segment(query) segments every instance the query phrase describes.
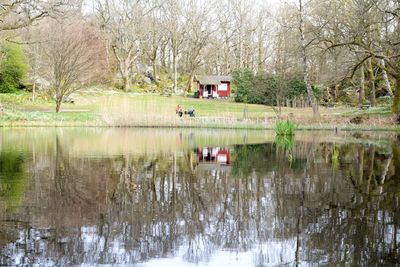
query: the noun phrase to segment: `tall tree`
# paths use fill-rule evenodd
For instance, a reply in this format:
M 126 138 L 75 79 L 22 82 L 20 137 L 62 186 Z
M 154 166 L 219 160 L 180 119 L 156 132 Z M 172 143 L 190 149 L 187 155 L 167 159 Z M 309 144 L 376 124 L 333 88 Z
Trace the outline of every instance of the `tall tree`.
M 170 43 L 171 52 L 172 60 L 173 84 L 173 90 L 176 94 L 177 90 L 178 68 L 178 58 L 181 53 L 180 50 L 185 40 L 187 32 L 187 28 L 183 19 L 182 13 L 183 11 L 183 4 L 184 4 L 182 0 L 167 0 L 166 3 L 166 10 L 167 8 L 166 17 L 167 22 L 165 25 L 167 28 L 168 35 Z
M 303 74 L 304 82 L 306 85 L 308 100 L 310 103 L 312 107 L 313 113 L 314 116 L 318 116 L 319 114 L 317 105 L 315 97 L 313 93 L 309 77 L 310 76 L 309 71 L 308 59 L 307 50 L 308 47 L 311 42 L 307 42 L 305 38 L 305 21 L 304 23 L 305 15 L 304 6 L 302 2 L 302 0 L 299 0 L 299 28 L 301 48 L 302 59 L 303 61 Z
M 131 79 L 133 73 L 134 63 L 139 54 L 141 48 L 140 44 L 142 40 L 142 31 L 143 19 L 145 11 L 145 7 L 141 3 L 141 1 L 130 1 L 126 0 L 121 2 L 114 0 L 96 0 L 96 7 L 100 27 L 104 32 L 115 57 L 117 61 L 117 65 L 118 71 L 122 79 L 122 90 L 127 91 L 130 89 Z
M 185 21 L 187 21 L 187 27 L 192 30 L 189 30 L 186 37 L 187 46 L 186 50 L 187 65 L 187 69 L 189 72 L 189 78 L 187 87 L 184 93 L 190 92 L 195 72 L 202 63 L 201 57 L 204 49 L 209 43 L 211 38 L 211 34 L 216 30 L 212 28 L 212 20 L 209 15 L 212 11 L 212 6 L 209 2 L 207 5 L 201 4 L 201 5 L 196 1 L 191 0 L 185 7 L 184 13 Z

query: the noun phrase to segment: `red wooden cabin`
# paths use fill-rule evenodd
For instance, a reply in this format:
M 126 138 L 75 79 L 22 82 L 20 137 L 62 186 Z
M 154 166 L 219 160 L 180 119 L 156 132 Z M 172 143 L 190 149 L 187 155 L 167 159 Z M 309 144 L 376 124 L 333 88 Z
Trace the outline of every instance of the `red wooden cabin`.
M 197 153 L 199 162 L 216 163 L 224 165 L 229 165 L 230 163 L 230 151 L 228 148 L 212 147 L 200 147 L 197 149 Z
M 231 76 L 206 75 L 196 75 L 194 80 L 197 84 L 198 92 L 198 98 L 222 98 L 229 97 L 231 92 Z

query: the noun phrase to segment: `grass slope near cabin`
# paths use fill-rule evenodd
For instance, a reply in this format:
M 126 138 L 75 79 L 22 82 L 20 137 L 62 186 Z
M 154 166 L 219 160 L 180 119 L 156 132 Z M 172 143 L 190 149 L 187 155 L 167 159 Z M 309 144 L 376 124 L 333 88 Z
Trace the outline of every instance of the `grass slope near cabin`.
M 320 107 L 320 118 L 313 118 L 311 108 L 281 108 L 280 113 L 276 107 L 252 104 L 236 103 L 231 100 L 215 99 L 200 99 L 178 96 L 165 96 L 146 94 L 124 93 L 120 91 L 90 88 L 71 95 L 75 103 L 63 103 L 60 113 L 55 113 L 55 106 L 54 102 L 38 97 L 35 102 L 30 101 L 31 95 L 25 92 L 16 94 L 0 94 L 0 102 L 4 107 L 3 113 L 0 117 L 0 126 L 100 126 L 129 127 L 189 127 L 222 128 L 273 129 L 276 122 L 281 119 L 288 119 L 296 123 L 298 129 L 339 129 L 348 130 L 353 129 L 376 130 L 400 130 L 395 124 L 390 111 L 390 106 L 384 106 L 362 110 L 357 108 L 341 107 L 330 108 Z M 175 108 L 178 103 L 185 111 L 191 107 L 195 109 L 196 117 L 192 118 L 186 115 L 181 118 L 175 114 Z M 359 117 L 358 124 L 349 122 L 355 117 Z

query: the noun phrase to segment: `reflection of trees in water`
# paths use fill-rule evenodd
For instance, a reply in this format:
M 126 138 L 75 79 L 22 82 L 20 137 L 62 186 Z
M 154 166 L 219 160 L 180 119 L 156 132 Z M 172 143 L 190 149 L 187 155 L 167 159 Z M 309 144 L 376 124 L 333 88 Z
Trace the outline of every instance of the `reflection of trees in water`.
M 110 158 L 75 158 L 70 156 L 66 147 L 57 138 L 55 154 L 42 159 L 41 165 L 47 167 L 35 170 L 32 185 L 39 179 L 43 185 L 38 189 L 33 186 L 28 190 L 34 202 L 20 210 L 18 215 L 25 220 L 31 222 L 31 226 L 21 226 L 18 231 L 20 238 L 2 249 L 0 263 L 13 263 L 4 255 L 14 255 L 22 252 L 26 263 L 53 261 L 57 264 L 100 263 L 133 263 L 155 258 L 175 255 L 179 248 L 184 248 L 183 258 L 192 263 L 209 259 L 217 250 L 244 251 L 258 247 L 254 260 L 257 264 L 314 262 L 366 264 L 376 262 L 378 258 L 389 263 L 398 253 L 399 235 L 397 230 L 400 223 L 398 204 L 400 164 L 400 151 L 397 144 L 388 149 L 373 146 L 353 145 L 335 145 L 339 150 L 337 168 L 331 167 L 335 144 L 298 143 L 289 147 L 272 144 L 250 145 L 238 145 L 233 148 L 232 171 L 219 170 L 194 172 L 195 154 L 179 151 L 168 153 L 136 155 L 127 154 Z M 272 241 L 291 244 L 295 249 L 292 255 L 271 245 L 267 249 L 261 245 Z M 272 262 L 271 254 L 281 254 L 280 262 Z
M 391 159 L 396 152 L 390 149 L 373 146 L 365 147 L 361 145 L 344 145 L 340 147 L 341 155 L 339 161 L 341 172 L 336 175 L 331 175 L 329 179 L 322 179 L 325 188 L 319 187 L 317 182 L 311 182 L 314 188 L 306 192 L 306 199 L 311 197 L 311 201 L 304 203 L 308 216 L 303 232 L 307 241 L 302 259 L 309 261 L 316 262 L 321 259 L 331 262 L 344 263 L 351 261 L 364 265 L 374 263 L 391 262 L 395 261 L 394 255 L 398 255 L 398 241 L 395 237 L 399 235 L 397 228 L 400 222 L 398 216 L 398 187 L 394 191 L 390 187 L 382 188 L 397 180 L 400 169 L 395 167 Z M 319 169 L 318 173 L 319 180 L 323 174 Z M 318 161 L 312 169 L 318 167 Z
M 293 160 L 302 163 L 291 165 L 287 155 L 287 151 L 283 151 L 278 147 L 268 144 L 235 148 L 238 158 L 243 155 L 246 163 L 241 162 L 245 168 L 235 165 L 233 173 L 238 174 L 237 170 L 244 171 L 248 175 L 254 171 L 259 175 L 270 175 L 268 182 L 272 188 L 276 220 L 274 231 L 274 236 L 282 240 L 296 236 L 298 246 L 294 258 L 295 262 L 321 262 L 321 260 L 328 262 L 347 263 L 352 261 L 365 264 L 383 262 L 393 262 L 399 259 L 394 256 L 399 254 L 399 226 L 398 198 L 399 186 L 398 179 L 400 167 L 396 167 L 397 162 L 396 155 L 399 151 L 398 145 L 394 145 L 390 148 L 383 148 L 375 146 L 351 145 L 336 146 L 332 144 L 297 143 L 293 150 Z M 335 147 L 340 149 L 339 160 L 339 170 L 333 169 L 333 156 Z M 264 165 L 257 165 L 256 157 L 261 157 Z M 299 165 L 304 169 L 301 173 Z
M 4 246 L 8 243 L 13 241 L 17 236 L 15 232 L 10 229 L 21 226 L 26 226 L 25 222 L 12 217 L 15 213 L 23 200 L 28 181 L 28 178 L 26 174 L 26 155 L 19 151 L 0 151 L 0 247 Z M 3 264 L 0 257 L 0 265 Z
M 7 210 L 2 211 L 3 214 L 7 211 L 14 211 L 21 203 L 26 187 L 27 181 L 26 168 L 25 164 L 26 160 L 26 155 L 18 151 L 0 151 L 0 198 L 5 201 L 4 206 Z

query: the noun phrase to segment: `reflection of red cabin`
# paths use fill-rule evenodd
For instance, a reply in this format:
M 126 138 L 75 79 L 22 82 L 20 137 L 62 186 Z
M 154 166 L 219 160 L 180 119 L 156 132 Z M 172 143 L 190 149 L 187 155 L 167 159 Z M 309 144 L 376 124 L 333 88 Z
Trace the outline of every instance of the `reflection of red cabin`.
M 203 162 L 218 163 L 224 165 L 229 165 L 230 163 L 230 153 L 229 149 L 225 148 L 213 147 L 204 147 L 202 148 L 198 148 L 197 151 L 199 162 Z
M 194 79 L 197 84 L 198 92 L 198 96 L 201 98 L 212 98 L 229 97 L 231 92 L 231 85 L 230 87 L 231 80 L 231 76 L 225 76 L 205 75 L 197 75 Z

